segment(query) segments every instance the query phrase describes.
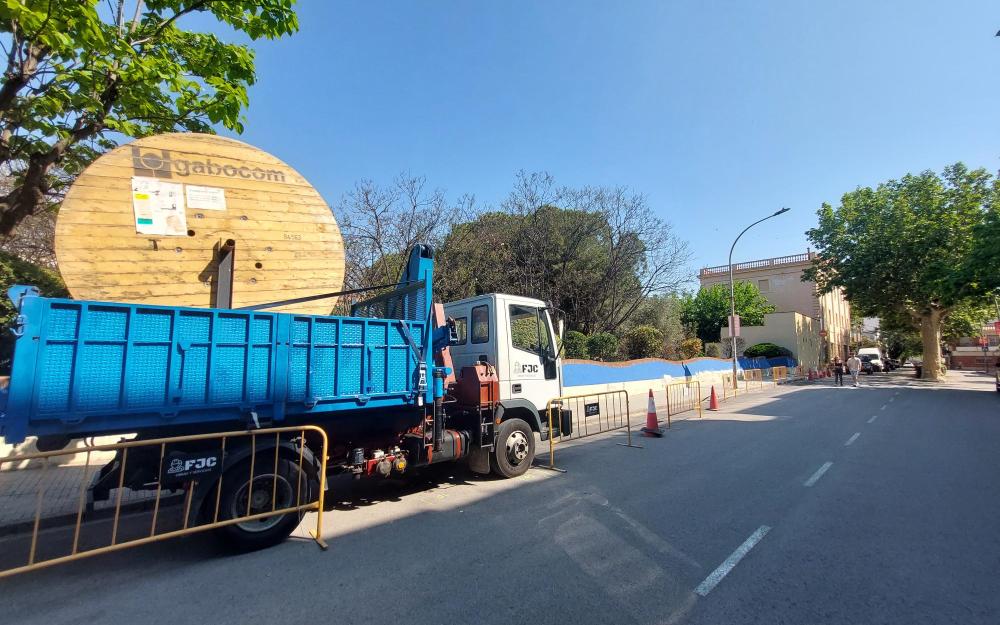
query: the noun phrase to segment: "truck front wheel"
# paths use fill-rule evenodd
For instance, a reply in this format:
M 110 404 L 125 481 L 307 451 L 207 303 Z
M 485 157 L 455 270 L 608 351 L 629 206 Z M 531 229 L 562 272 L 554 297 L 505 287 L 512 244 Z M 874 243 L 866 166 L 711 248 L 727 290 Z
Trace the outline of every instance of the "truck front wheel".
M 528 424 L 523 420 L 515 418 L 504 421 L 500 426 L 495 447 L 490 456 L 490 463 L 492 471 L 497 475 L 507 478 L 517 477 L 525 473 L 534 460 L 535 444 L 534 434 Z
M 296 464 L 285 459 L 279 459 L 276 472 L 273 464 L 263 460 L 264 453 L 254 465 L 254 477 L 250 479 L 250 459 L 244 461 L 225 472 L 219 502 L 219 520 L 224 521 L 266 513 L 296 506 L 297 497 L 301 503 L 309 503 L 317 491 L 311 487 L 309 478 Z M 221 539 L 230 547 L 238 551 L 252 551 L 269 547 L 283 542 L 300 523 L 302 512 L 294 512 L 281 515 L 268 516 L 227 525 L 216 530 Z

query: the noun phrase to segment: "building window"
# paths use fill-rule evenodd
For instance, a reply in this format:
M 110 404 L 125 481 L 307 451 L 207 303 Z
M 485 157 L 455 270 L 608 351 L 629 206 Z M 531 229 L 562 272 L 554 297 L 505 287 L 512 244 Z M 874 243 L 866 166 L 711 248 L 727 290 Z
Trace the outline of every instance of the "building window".
M 770 283 L 769 279 L 760 279 L 757 281 L 757 285 L 760 292 L 764 293 L 769 292 L 770 288 Z

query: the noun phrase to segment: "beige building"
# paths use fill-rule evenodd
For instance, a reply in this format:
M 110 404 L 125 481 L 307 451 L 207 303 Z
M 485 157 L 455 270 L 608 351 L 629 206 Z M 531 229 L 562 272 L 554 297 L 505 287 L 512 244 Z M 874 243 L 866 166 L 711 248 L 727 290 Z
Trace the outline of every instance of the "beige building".
M 741 334 L 746 346 L 767 342 L 773 343 L 789 350 L 802 366 L 817 367 L 821 361 L 821 353 L 824 348 L 824 342 L 819 333 L 819 321 L 794 311 L 772 313 L 765 315 L 763 326 L 742 326 Z M 728 328 L 722 327 L 720 341 L 724 344 L 728 339 Z
M 775 313 L 794 313 L 814 319 L 818 325 L 817 332 L 823 339 L 818 355 L 819 362 L 825 362 L 837 355 L 843 358 L 847 356 L 852 337 L 850 308 L 840 289 L 818 296 L 815 282 L 802 282 L 802 274 L 816 256 L 814 252 L 805 253 L 733 264 L 733 280 L 753 283 L 776 309 Z M 701 268 L 699 279 L 702 289 L 720 283 L 728 285 L 729 277 L 729 265 Z M 759 333 L 753 328 L 744 326 L 741 331 L 747 346 L 766 340 L 786 347 L 778 339 L 787 340 L 776 334 L 771 338 L 753 339 Z M 770 314 L 762 328 L 770 326 Z M 810 361 L 805 358 L 797 356 L 804 364 Z M 723 337 L 729 335 L 724 327 Z

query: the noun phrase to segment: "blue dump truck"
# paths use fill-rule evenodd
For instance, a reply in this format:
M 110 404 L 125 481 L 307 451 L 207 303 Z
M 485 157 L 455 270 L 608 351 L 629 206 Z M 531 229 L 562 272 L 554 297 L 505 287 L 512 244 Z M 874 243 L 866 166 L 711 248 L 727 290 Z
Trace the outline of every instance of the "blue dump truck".
M 442 306 L 433 304 L 433 251 L 426 245 L 413 248 L 397 285 L 388 292 L 353 306 L 351 316 L 317 316 L 269 312 L 265 310 L 189 308 L 43 298 L 33 287 L 15 286 L 8 292 L 19 312 L 12 331 L 16 337 L 9 385 L 0 397 L 0 435 L 12 445 L 34 436 L 39 450 L 61 449 L 74 439 L 119 433 L 138 440 L 270 427 L 317 425 L 328 434 L 328 473 L 388 476 L 433 463 L 466 459 L 474 471 L 515 478 L 525 472 L 533 461 L 536 437 L 548 439 L 545 404 L 563 393 L 560 358 L 549 308 L 541 301 L 510 295 L 485 295 Z M 221 507 L 215 500 L 214 480 L 202 480 L 191 486 L 192 517 L 212 498 L 224 521 L 247 501 L 250 509 L 272 509 L 272 498 L 306 480 L 309 488 L 319 488 L 319 442 L 307 439 L 301 442 L 241 447 L 236 438 L 221 459 Z M 156 489 L 160 457 L 129 454 L 124 468 L 120 454 L 95 474 L 89 496 L 94 500 L 106 499 L 122 477 L 132 490 Z M 228 541 L 243 549 L 262 548 L 284 540 L 300 522 L 296 513 L 249 523 L 233 523 L 220 530 Z M 566 410 L 553 429 L 569 433 L 573 417 Z M 245 466 L 255 453 L 268 460 L 257 462 L 253 481 Z M 194 440 L 187 451 L 195 456 L 202 448 Z M 305 469 L 295 462 L 304 447 Z

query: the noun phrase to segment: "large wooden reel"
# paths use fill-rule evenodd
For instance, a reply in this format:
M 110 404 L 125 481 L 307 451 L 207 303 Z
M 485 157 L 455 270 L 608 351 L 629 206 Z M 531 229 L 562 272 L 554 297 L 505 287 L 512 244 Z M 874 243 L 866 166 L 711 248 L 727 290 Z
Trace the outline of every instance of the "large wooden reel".
M 244 142 L 213 135 L 174 133 L 140 139 L 101 156 L 76 179 L 61 205 L 56 228 L 56 252 L 59 269 L 72 296 L 78 299 L 202 307 L 228 305 L 219 301 L 219 262 L 227 243 L 234 244 L 232 283 L 232 306 L 239 307 L 339 291 L 344 279 L 344 252 L 342 236 L 331 211 L 317 191 L 298 173 L 282 161 Z M 289 312 L 328 314 L 336 303 L 334 297 L 270 309 Z

